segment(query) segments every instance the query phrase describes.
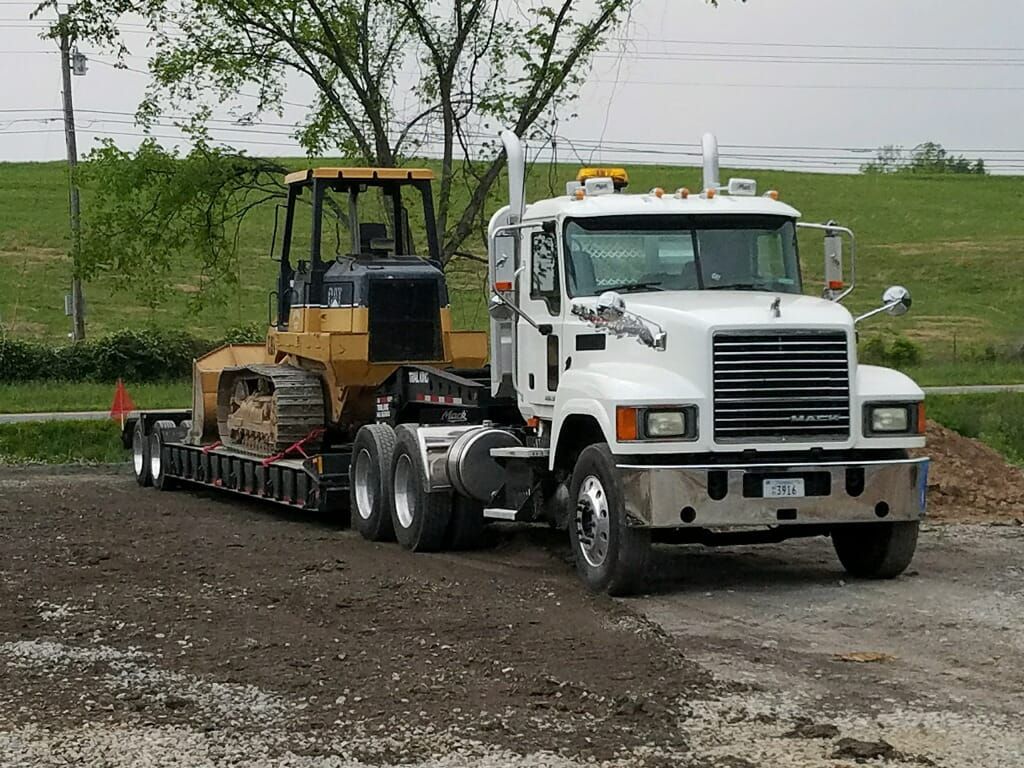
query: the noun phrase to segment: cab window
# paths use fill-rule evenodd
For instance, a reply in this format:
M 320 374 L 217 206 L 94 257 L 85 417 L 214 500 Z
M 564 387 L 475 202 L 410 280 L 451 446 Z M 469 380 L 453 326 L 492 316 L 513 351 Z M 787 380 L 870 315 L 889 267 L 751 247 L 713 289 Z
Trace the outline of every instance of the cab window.
M 558 274 L 557 249 L 557 241 L 554 233 L 542 232 L 534 232 L 530 238 L 531 252 L 531 299 L 544 301 L 550 314 L 557 315 L 560 310 L 560 286 Z

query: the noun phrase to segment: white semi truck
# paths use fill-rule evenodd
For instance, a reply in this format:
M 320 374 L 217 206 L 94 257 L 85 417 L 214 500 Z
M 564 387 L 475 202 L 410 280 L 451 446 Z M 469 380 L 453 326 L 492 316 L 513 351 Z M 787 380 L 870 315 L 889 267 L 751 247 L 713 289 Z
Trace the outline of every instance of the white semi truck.
M 856 318 L 840 303 L 856 285 L 854 233 L 834 223 L 801 225 L 798 212 L 744 178 L 720 182 L 715 137 L 705 135 L 703 188 L 627 193 L 625 171 L 585 168 L 561 196 L 524 205 L 524 151 L 514 133 L 502 134 L 509 165 L 509 201 L 489 225 L 490 366 L 482 369 L 486 340 L 452 332 L 429 205 L 429 170 L 328 168 L 293 174 L 281 261 L 278 309 L 265 345 L 224 346 L 196 362 L 196 406 L 192 411 L 139 413 L 126 428 L 138 482 L 161 488 L 205 486 L 306 510 L 350 514 L 353 526 L 368 540 L 395 540 L 411 551 L 465 548 L 478 541 L 487 520 L 544 522 L 567 531 L 580 577 L 591 589 L 620 595 L 642 590 L 652 542 L 726 544 L 772 542 L 800 536 L 830 536 L 842 565 L 856 577 L 887 578 L 901 574 L 913 557 L 926 503 L 928 460 L 907 453 L 924 445 L 923 392 L 903 373 L 857 363 L 855 324 L 883 310 L 899 316 L 910 307 L 910 294 L 898 285 L 885 291 L 881 307 Z M 387 223 L 359 223 L 354 202 L 365 184 L 397 184 L 396 178 L 424 193 L 430 259 L 413 258 L 408 228 L 386 239 Z M 267 412 L 272 401 L 298 425 L 272 456 L 224 441 L 235 415 Z M 353 244 L 350 255 L 321 254 L 322 218 L 341 226 L 321 200 L 334 188 L 348 190 Z M 825 283 L 821 297 L 804 284 L 796 242 L 799 226 L 820 230 L 825 242 Z M 313 190 L 312 261 L 290 266 L 288 251 L 296 199 Z M 240 364 L 264 378 L 252 390 L 220 386 L 221 369 L 237 377 Z M 849 242 L 849 270 L 843 270 L 843 239 Z M 292 380 L 300 381 L 303 398 L 292 397 Z
M 910 306 L 910 293 L 898 285 L 885 292 L 881 308 L 856 318 L 839 302 L 855 287 L 854 233 L 835 224 L 801 225 L 799 212 L 781 201 L 773 190 L 758 197 L 753 180 L 719 181 L 717 143 L 712 135 L 704 136 L 704 188 L 627 194 L 623 170 L 584 169 L 563 195 L 524 205 L 524 155 L 518 137 L 507 131 L 502 136 L 509 163 L 509 203 L 490 222 L 491 397 L 514 403 L 521 422 L 398 427 L 397 451 L 379 473 L 400 542 L 416 549 L 412 528 L 454 525 L 447 510 L 454 501 L 456 517 L 546 521 L 567 528 L 579 575 L 591 589 L 622 595 L 642 589 L 651 541 L 721 544 L 766 542 L 801 536 L 830 536 L 842 565 L 854 576 L 883 579 L 901 574 L 911 561 L 926 506 L 928 459 L 909 457 L 908 450 L 924 446 L 924 393 L 910 378 L 897 371 L 857 363 L 855 323 L 879 312 L 902 315 Z M 807 295 L 798 258 L 797 232 L 802 225 L 823 230 L 826 255 L 824 296 Z M 842 238 L 851 242 L 849 284 L 843 281 Z M 362 500 L 353 474 L 353 519 Z

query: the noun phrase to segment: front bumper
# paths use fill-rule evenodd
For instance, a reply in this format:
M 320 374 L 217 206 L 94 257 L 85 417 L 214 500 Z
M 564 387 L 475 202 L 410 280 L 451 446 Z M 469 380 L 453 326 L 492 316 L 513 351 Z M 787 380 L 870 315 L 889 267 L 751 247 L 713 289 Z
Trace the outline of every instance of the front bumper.
M 635 526 L 659 528 L 731 528 L 763 526 L 921 520 L 925 515 L 929 458 L 882 461 L 797 463 L 788 464 L 676 465 L 671 466 L 622 464 L 618 466 L 628 521 Z M 803 477 L 809 495 L 797 498 L 761 498 L 764 479 Z

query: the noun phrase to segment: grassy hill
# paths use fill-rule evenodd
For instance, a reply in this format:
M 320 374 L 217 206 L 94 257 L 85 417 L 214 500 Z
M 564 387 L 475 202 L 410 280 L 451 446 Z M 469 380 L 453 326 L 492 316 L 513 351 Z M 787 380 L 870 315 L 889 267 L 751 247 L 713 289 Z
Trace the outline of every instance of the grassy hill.
M 858 288 L 848 301 L 854 311 L 873 307 L 888 284 L 901 283 L 912 289 L 915 308 L 903 319 L 880 318 L 866 322 L 864 333 L 877 334 L 891 328 L 921 343 L 932 361 L 952 358 L 954 339 L 960 355 L 976 354 L 991 344 L 1006 349 L 1024 343 L 1024 286 L 1019 267 L 1024 246 L 1024 177 L 927 177 L 846 176 L 768 171 L 741 170 L 722 173 L 757 178 L 761 190 L 775 188 L 810 221 L 836 220 L 858 232 Z M 0 323 L 17 335 L 56 339 L 66 336 L 69 321 L 63 316 L 63 298 L 69 279 L 66 172 L 61 162 L 0 165 Z M 212 337 L 228 325 L 267 318 L 267 294 L 274 284 L 275 265 L 268 256 L 273 210 L 250 218 L 241 236 L 240 288 L 225 301 L 194 315 L 187 313 L 188 298 L 197 290 L 197 274 L 183 266 L 166 301 L 154 309 L 142 303 L 112 274 L 86 286 L 89 332 L 95 334 L 123 327 L 146 325 L 182 327 Z M 482 273 L 477 265 L 463 261 L 451 268 L 457 322 L 462 327 L 483 327 L 485 320 Z M 632 189 L 700 187 L 699 169 L 685 167 L 631 166 Z M 549 196 L 575 175 L 576 165 L 551 169 L 537 166 L 528 181 L 528 199 Z M 822 267 L 820 234 L 801 235 L 808 292 L 818 292 Z M 287 163 L 297 168 L 308 166 L 307 160 L 295 159 Z M 479 241 L 468 246 L 481 253 Z

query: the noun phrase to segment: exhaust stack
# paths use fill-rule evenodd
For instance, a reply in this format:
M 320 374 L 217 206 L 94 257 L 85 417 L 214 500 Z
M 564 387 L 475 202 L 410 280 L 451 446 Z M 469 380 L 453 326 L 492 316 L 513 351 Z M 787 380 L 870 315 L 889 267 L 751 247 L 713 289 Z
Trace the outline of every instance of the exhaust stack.
M 513 131 L 506 129 L 501 132 L 500 137 L 504 147 L 507 159 L 509 186 L 510 225 L 521 222 L 525 208 L 525 157 L 521 140 Z
M 720 186 L 719 158 L 718 145 L 715 135 L 709 132 L 704 134 L 702 138 L 703 173 L 703 190 L 713 189 L 717 190 Z

